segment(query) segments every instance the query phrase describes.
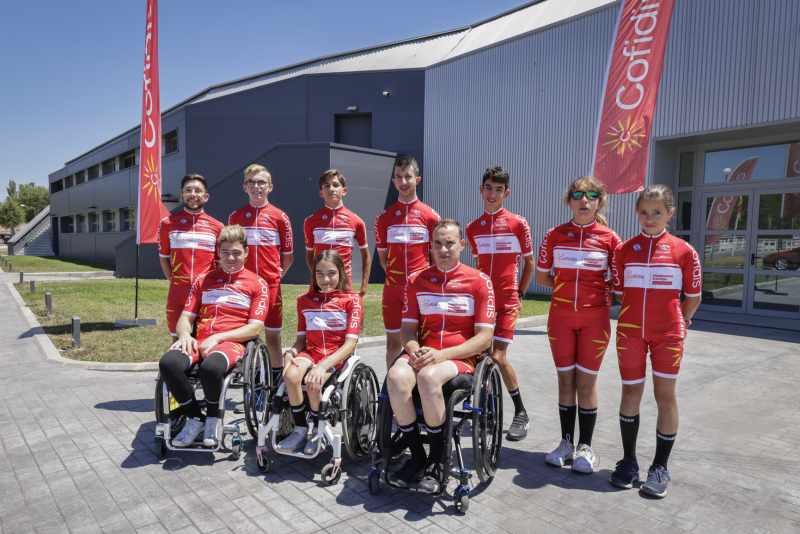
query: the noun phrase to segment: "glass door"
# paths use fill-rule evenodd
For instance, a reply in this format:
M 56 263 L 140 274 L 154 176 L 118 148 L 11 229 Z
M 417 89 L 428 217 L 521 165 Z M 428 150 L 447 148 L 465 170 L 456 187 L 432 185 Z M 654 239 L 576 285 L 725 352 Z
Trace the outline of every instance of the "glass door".
M 747 300 L 747 313 L 751 314 L 800 319 L 800 188 L 796 187 L 791 189 L 759 190 L 754 197 L 753 229 L 751 233 L 752 246 L 748 258 L 750 268 L 748 286 L 751 290 Z
M 701 258 L 703 272 L 702 309 L 733 313 L 746 313 L 749 295 L 748 279 L 750 268 L 749 256 L 752 243 L 750 232 L 752 225 L 752 204 L 755 191 L 743 189 L 730 190 L 702 193 L 701 205 L 703 212 L 703 221 L 697 251 Z

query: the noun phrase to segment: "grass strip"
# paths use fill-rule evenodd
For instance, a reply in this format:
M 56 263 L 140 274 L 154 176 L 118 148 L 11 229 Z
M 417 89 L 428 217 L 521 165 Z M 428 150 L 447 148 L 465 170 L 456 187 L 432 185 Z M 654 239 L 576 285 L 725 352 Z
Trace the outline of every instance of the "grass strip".
M 55 256 L 51 257 L 19 256 L 8 256 L 8 260 L 12 265 L 15 273 L 21 271 L 28 273 L 55 272 L 110 271 L 115 271 L 115 265 L 110 263 L 100 262 Z M 0 268 L 4 272 L 10 272 L 7 267 L 0 262 Z

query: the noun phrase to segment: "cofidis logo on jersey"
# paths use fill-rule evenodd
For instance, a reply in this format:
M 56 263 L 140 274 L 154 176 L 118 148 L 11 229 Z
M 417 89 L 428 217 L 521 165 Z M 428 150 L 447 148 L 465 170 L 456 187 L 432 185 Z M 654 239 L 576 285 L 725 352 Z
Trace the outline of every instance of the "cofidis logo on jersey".
M 557 266 L 562 266 L 578 262 L 578 258 L 572 255 L 562 251 L 559 251 L 554 254 L 554 258 Z

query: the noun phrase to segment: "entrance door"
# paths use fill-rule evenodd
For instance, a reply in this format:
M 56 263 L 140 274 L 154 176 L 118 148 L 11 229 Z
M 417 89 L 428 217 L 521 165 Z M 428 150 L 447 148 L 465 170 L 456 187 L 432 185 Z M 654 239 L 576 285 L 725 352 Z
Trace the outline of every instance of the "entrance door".
M 761 189 L 754 195 L 751 237 L 751 248 L 748 252 L 748 286 L 751 290 L 747 302 L 747 313 L 751 314 L 800 319 L 800 188 L 796 187 L 791 189 Z

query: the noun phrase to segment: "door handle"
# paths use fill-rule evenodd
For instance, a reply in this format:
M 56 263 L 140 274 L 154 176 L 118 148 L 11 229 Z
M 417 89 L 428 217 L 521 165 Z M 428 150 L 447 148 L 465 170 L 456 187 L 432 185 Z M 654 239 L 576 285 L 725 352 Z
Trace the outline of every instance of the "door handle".
M 752 253 L 751 256 L 750 261 L 751 259 L 751 265 L 754 265 L 755 263 L 756 254 L 754 253 Z

